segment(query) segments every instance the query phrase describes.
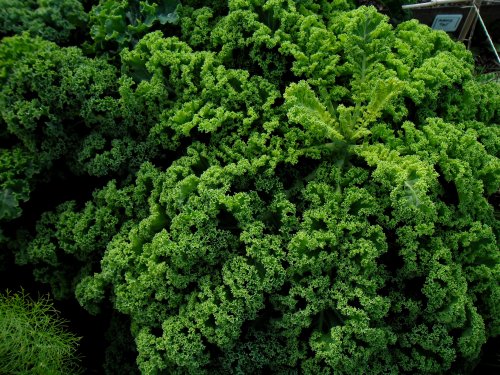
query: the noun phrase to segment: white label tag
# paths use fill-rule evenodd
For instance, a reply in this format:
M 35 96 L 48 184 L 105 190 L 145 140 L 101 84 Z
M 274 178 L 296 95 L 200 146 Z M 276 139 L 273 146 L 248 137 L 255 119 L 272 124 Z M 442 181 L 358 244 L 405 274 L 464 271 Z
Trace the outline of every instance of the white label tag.
M 452 32 L 456 31 L 458 27 L 463 16 L 462 14 L 441 14 L 436 16 L 431 27 L 436 30 L 442 30 L 446 32 Z

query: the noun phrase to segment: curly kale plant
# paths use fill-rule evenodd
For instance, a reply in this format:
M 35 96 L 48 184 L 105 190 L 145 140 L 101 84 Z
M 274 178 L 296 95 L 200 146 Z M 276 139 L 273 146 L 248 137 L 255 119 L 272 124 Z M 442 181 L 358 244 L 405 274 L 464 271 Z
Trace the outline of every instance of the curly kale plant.
M 90 17 L 90 21 L 92 25 L 91 34 L 95 42 L 98 44 L 108 41 L 114 41 L 120 46 L 127 45 L 137 40 L 134 38 L 142 36 L 149 31 L 156 24 L 162 25 L 171 24 L 176 24 L 178 20 L 178 14 L 176 9 L 180 2 L 176 0 L 141 1 L 135 0 L 102 0 L 97 6 L 93 7 Z
M 100 188 L 80 193 L 41 214 L 37 223 L 12 234 L 18 264 L 32 264 L 37 279 L 50 284 L 56 297 L 75 297 L 92 314 L 111 307 L 130 318 L 140 372 L 147 374 L 301 373 L 306 374 L 428 374 L 472 370 L 487 339 L 500 334 L 500 269 L 498 203 L 500 183 L 500 86 L 474 80 L 472 54 L 444 34 L 410 20 L 394 28 L 373 8 L 354 9 L 347 1 L 233 0 L 226 2 L 181 1 L 175 9 L 176 25 L 162 22 L 161 2 L 101 0 L 92 13 L 94 42 L 115 41 L 115 53 L 86 57 L 76 48 L 65 48 L 25 35 L 4 39 L 0 46 L 0 114 L 2 198 L 7 204 L 0 212 L 0 220 L 23 223 L 22 210 L 34 192 L 62 167 L 71 176 L 98 178 Z
M 64 43 L 68 42 L 72 34 L 76 34 L 77 29 L 85 26 L 87 21 L 87 16 L 82 5 L 81 1 L 75 0 L 0 0 L 0 37 L 7 36 L 20 33 L 24 31 L 33 36 L 40 36 L 46 39 L 57 42 Z

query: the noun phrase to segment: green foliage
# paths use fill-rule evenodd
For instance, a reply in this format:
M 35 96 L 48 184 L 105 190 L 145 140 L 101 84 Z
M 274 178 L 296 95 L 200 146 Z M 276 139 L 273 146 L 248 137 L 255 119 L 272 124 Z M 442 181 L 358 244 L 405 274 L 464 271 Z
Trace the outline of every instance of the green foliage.
M 33 37 L 39 36 L 45 39 L 60 43 L 68 42 L 72 34 L 77 32 L 77 30 L 85 26 L 87 21 L 87 16 L 80 1 L 76 0 L 0 0 L 0 37 L 28 32 Z
M 30 187 L 30 182 L 33 176 L 37 171 L 36 162 L 33 158 L 32 154 L 26 152 L 20 148 L 15 148 L 11 149 L 0 149 L 0 156 L 0 220 L 5 219 L 13 219 L 21 215 L 20 202 L 25 202 L 29 199 Z
M 21 36 L 3 38 L 0 50 L 0 81 L 2 85 L 0 93 L 0 101 L 2 117 L 2 132 L 13 138 L 26 150 L 37 154 L 41 163 L 49 163 L 63 156 L 70 148 L 74 147 L 90 125 L 99 112 L 111 105 L 108 95 L 113 88 L 115 79 L 114 68 L 99 59 L 89 59 L 82 56 L 82 52 L 76 48 L 60 48 L 56 44 L 38 38 L 32 39 L 26 33 Z
M 402 9 L 403 4 L 404 5 L 417 3 L 419 1 L 413 0 L 379 0 L 376 4 L 377 8 L 389 16 L 392 23 L 395 24 L 412 19 L 412 11 Z M 363 1 L 357 1 L 357 4 L 362 4 Z M 366 4 L 368 2 L 364 2 Z
M 13 294 L 8 291 L 0 296 L 0 372 L 7 374 L 74 374 L 81 373 L 76 352 L 79 338 L 66 330 L 64 321 L 59 318 L 51 302 L 48 298 L 43 297 L 35 301 L 22 292 Z
M 177 24 L 179 18 L 176 8 L 181 3 L 177 0 L 137 1 L 139 0 L 101 0 L 97 6 L 93 7 L 90 16 L 90 23 L 92 24 L 91 35 L 96 44 L 100 45 L 104 42 L 114 41 L 121 47 L 136 43 L 140 37 L 147 33 L 154 26 L 162 26 L 168 24 Z
M 137 363 L 141 373 L 197 374 L 228 373 L 381 374 L 457 372 L 474 366 L 487 339 L 500 334 L 500 271 L 498 207 L 494 206 L 500 186 L 500 88 L 498 83 L 475 81 L 471 54 L 444 34 L 410 20 L 394 28 L 373 8 L 354 8 L 346 1 L 234 0 L 223 2 L 184 1 L 175 8 L 176 26 L 162 13 L 171 3 L 101 0 L 91 14 L 96 57 L 87 57 L 77 48 L 63 48 L 27 34 L 3 39 L 0 45 L 0 110 L 2 219 L 22 223 L 21 210 L 42 181 L 50 187 L 59 167 L 71 177 L 99 177 L 96 184 L 68 194 L 18 231 L 14 247 L 18 264 L 32 264 L 37 280 L 50 284 L 57 298 L 75 297 L 93 315 L 111 307 L 128 317 L 137 352 Z M 132 352 L 125 337 L 122 346 Z
M 89 141 L 95 135 L 91 128 L 98 120 L 101 125 L 99 132 L 103 138 L 109 131 L 109 126 L 116 127 L 111 110 L 114 102 L 110 96 L 115 85 L 115 69 L 103 60 L 85 58 L 78 48 L 61 48 L 50 42 L 24 35 L 3 38 L 0 48 L 0 134 L 7 147 L 3 147 L 0 156 L 0 186 L 2 190 L 2 205 L 0 217 L 10 219 L 19 216 L 21 209 L 18 203 L 27 201 L 34 186 L 41 180 L 51 179 L 50 167 L 57 162 L 63 159 L 68 168 L 80 173 L 90 162 L 85 156 Z

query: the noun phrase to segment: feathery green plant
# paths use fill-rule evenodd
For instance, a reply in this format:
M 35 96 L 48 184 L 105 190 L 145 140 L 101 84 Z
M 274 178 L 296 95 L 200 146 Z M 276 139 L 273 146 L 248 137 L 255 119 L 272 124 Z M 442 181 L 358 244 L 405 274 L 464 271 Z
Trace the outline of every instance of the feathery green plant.
M 78 366 L 77 347 L 79 338 L 65 329 L 65 321 L 60 318 L 51 301 L 47 296 L 42 297 L 35 301 L 23 291 L 14 294 L 8 291 L 4 294 L 0 294 L 0 374 L 38 374 L 42 375 L 63 374 L 74 374 L 81 373 Z

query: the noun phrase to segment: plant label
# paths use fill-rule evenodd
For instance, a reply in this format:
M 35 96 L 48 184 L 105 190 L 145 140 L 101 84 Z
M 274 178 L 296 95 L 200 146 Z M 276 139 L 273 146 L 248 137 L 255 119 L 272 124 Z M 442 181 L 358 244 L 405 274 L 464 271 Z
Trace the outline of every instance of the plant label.
M 462 14 L 438 14 L 435 18 L 431 27 L 436 30 L 442 30 L 446 32 L 452 32 L 456 31 L 458 27 L 463 16 Z

